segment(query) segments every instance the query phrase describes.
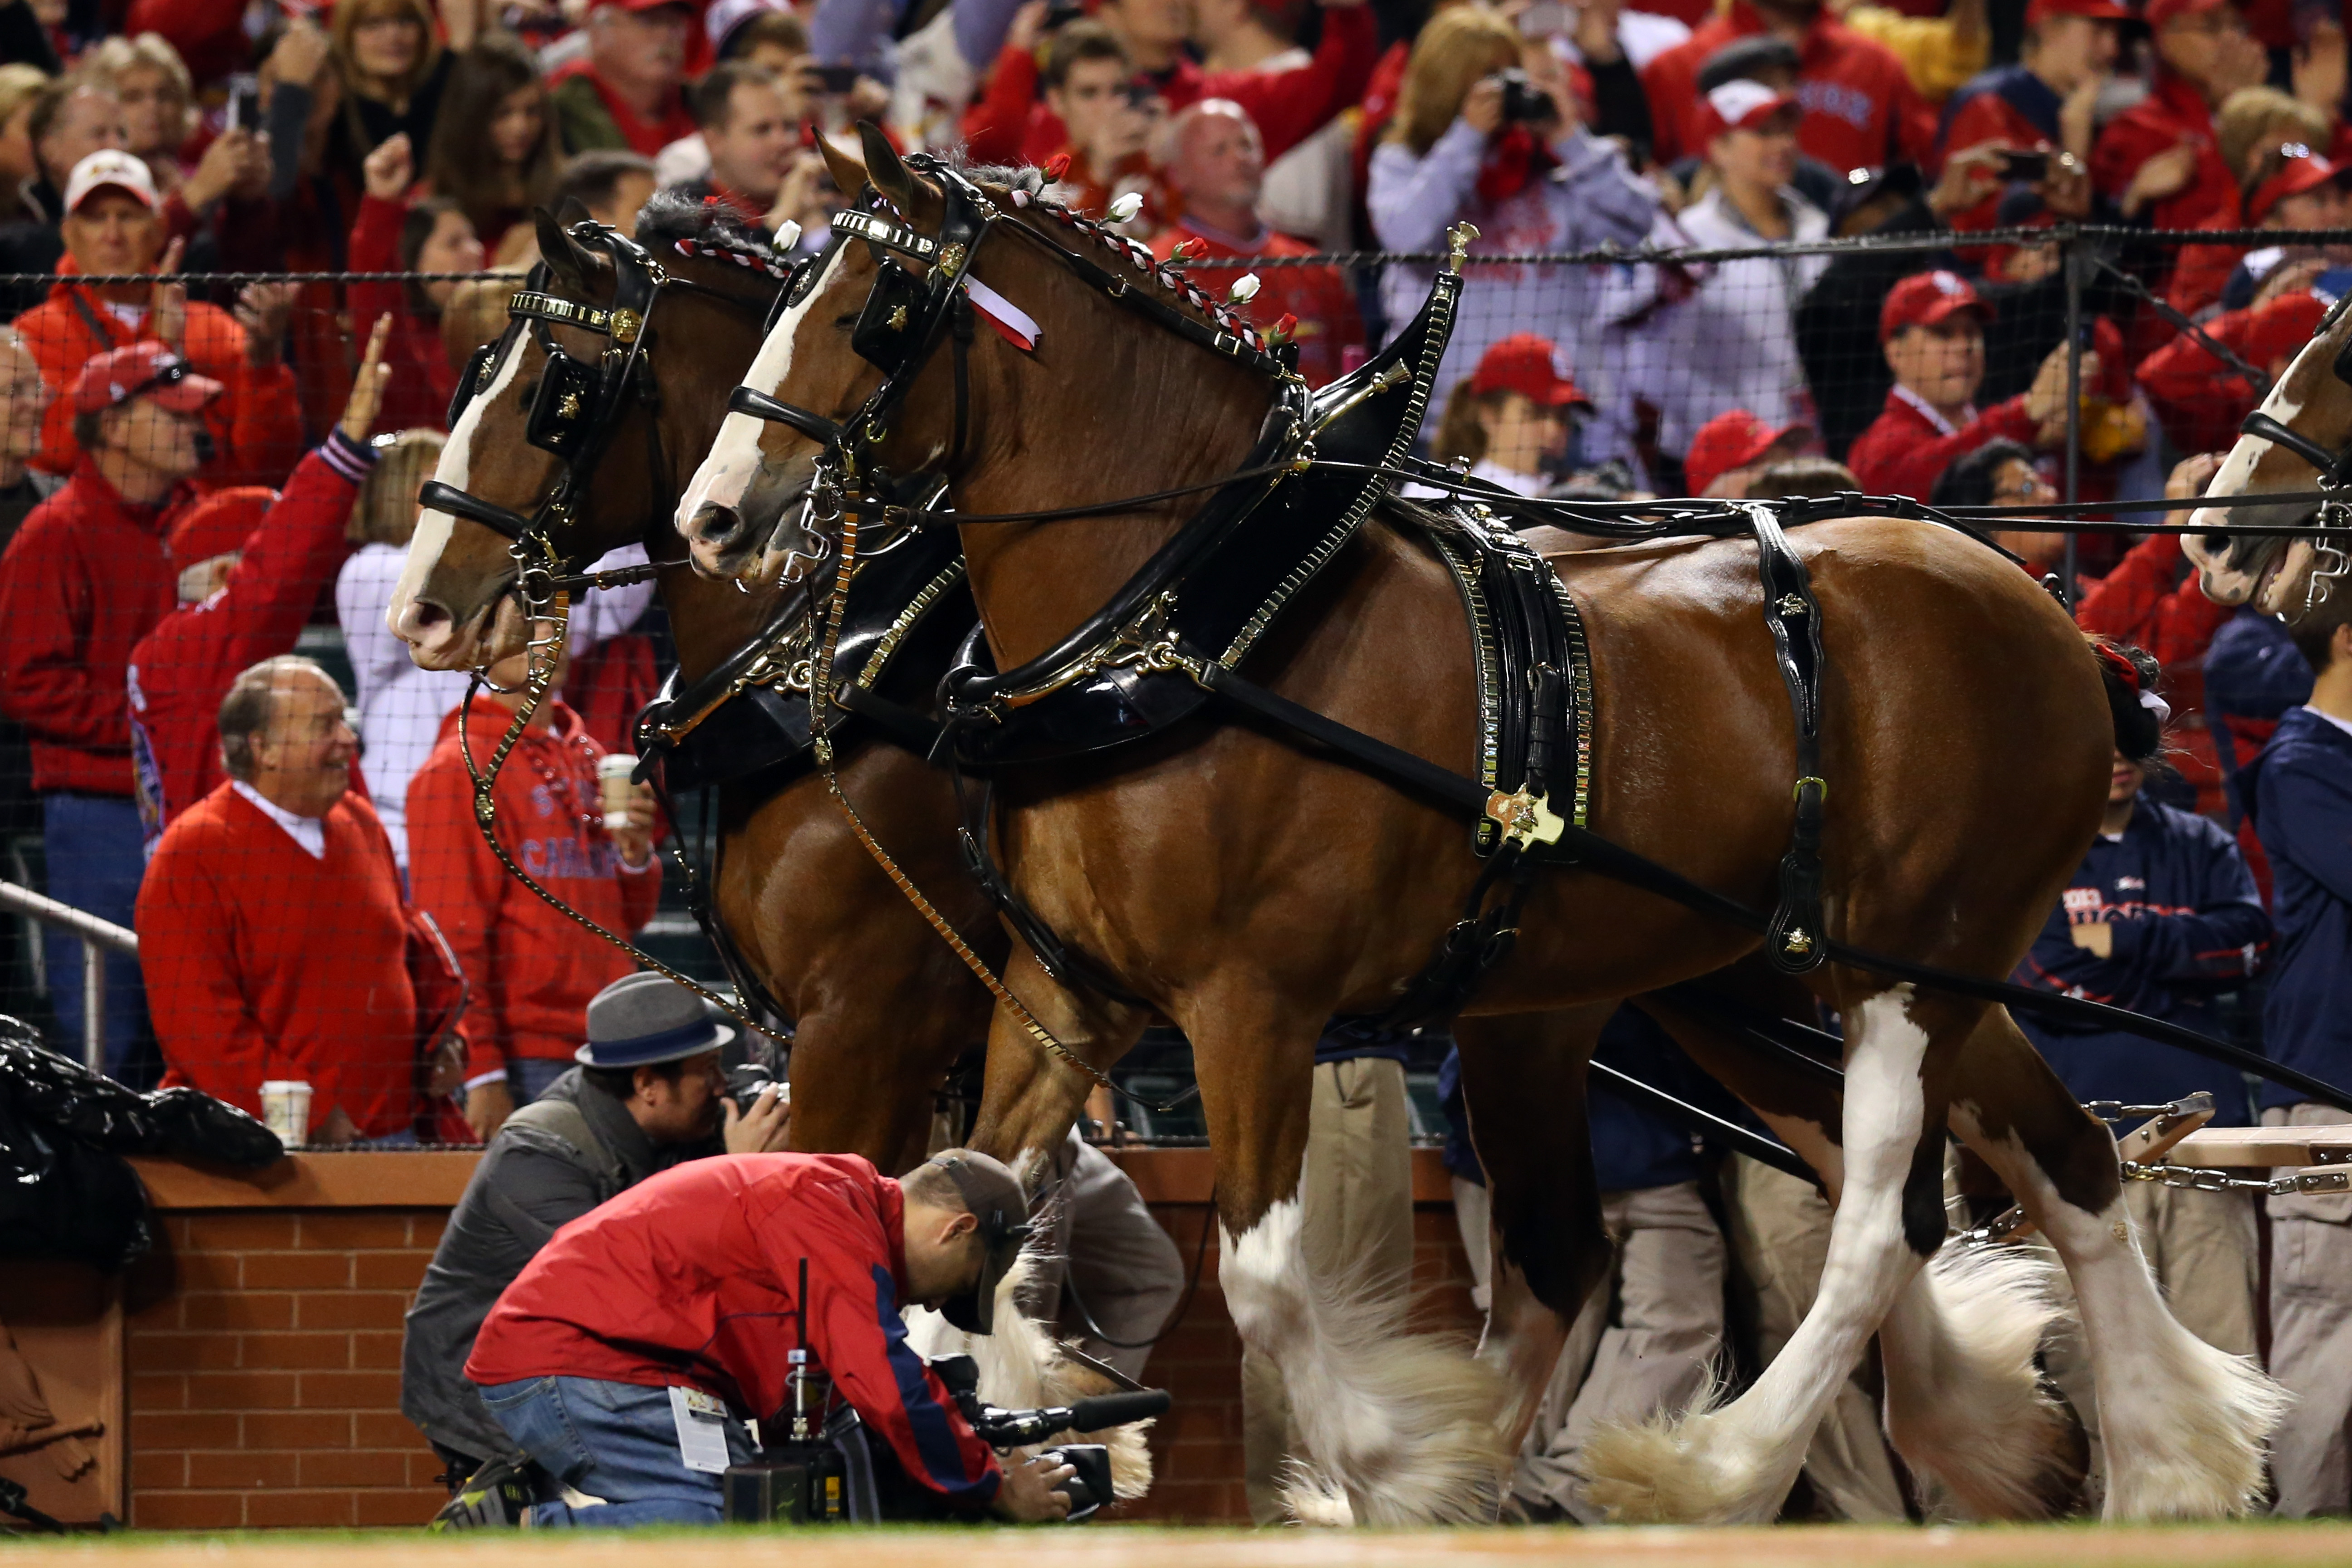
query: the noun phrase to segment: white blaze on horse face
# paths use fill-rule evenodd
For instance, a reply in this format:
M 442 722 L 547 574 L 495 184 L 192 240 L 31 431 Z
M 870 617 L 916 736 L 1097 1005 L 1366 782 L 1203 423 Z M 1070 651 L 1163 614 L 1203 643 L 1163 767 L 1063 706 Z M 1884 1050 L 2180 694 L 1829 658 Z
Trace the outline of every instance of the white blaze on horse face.
M 387 624 L 396 635 L 415 643 L 419 638 L 408 615 L 451 538 L 456 520 L 447 512 L 422 509 L 404 567 L 387 609 Z M 524 356 L 518 349 L 506 353 L 490 386 L 477 393 L 467 403 L 442 450 L 433 478 L 456 489 L 465 490 L 469 479 L 471 449 L 485 411 L 508 391 Z M 444 621 L 433 632 L 455 637 L 458 628 Z
M 693 521 L 705 507 L 713 506 L 740 510 L 745 494 L 764 460 L 760 446 L 767 423 L 746 414 L 728 413 L 711 448 L 688 484 L 677 510 L 674 526 L 690 542 L 696 542 Z M 780 392 L 792 369 L 797 331 L 825 289 L 832 261 L 828 258 L 801 300 L 786 309 L 763 342 L 741 384 L 773 396 Z
M 2254 595 L 2263 567 L 2249 571 L 2234 567 L 2239 541 L 2227 541 L 2220 552 L 2210 551 L 2197 534 L 2182 535 L 2183 552 L 2200 574 L 2200 587 L 2209 598 L 2222 605 L 2243 605 Z M 2274 446 L 2272 440 L 2242 434 L 2203 492 L 2210 499 L 2245 495 L 2260 463 Z M 2304 398 L 2289 390 L 2299 385 L 2304 359 L 2329 343 L 2331 335 L 2315 338 L 2302 350 L 2285 374 L 2282 375 L 2261 405 L 2261 412 L 2290 428 L 2303 411 Z M 2187 519 L 2192 528 L 2214 528 L 2229 525 L 2239 508 L 2198 508 Z M 2274 555 L 2274 552 L 2261 552 L 2262 559 Z

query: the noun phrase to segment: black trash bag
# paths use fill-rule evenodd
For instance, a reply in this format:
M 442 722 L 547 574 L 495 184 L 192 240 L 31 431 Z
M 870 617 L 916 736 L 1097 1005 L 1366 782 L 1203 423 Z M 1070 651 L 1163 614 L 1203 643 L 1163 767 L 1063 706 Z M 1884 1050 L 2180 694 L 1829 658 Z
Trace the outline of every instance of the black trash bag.
M 284 1152 L 278 1138 L 252 1116 L 191 1089 L 174 1089 L 144 1095 L 129 1089 L 42 1046 L 37 1030 L 0 1015 L 0 1257 L 62 1258 L 118 1269 L 148 1250 L 153 1240 L 152 1213 L 144 1187 L 121 1154 L 155 1153 L 250 1166 L 266 1165 Z
M 177 1088 L 142 1094 L 110 1079 L 43 1046 L 36 1030 L 16 1019 L 0 1015 L 0 1085 L 22 1118 L 116 1153 L 160 1154 L 252 1167 L 268 1165 L 284 1153 L 280 1141 L 262 1122 L 243 1110 L 192 1089 Z

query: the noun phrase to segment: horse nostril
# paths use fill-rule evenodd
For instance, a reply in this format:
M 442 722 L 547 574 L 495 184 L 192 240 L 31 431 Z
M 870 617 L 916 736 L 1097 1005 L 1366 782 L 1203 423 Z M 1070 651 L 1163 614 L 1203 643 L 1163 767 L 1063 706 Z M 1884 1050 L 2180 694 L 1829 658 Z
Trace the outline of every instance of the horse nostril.
M 2210 555 L 2219 557 L 2228 551 L 2231 543 L 2231 536 L 2221 533 L 2208 533 L 2201 536 L 2200 542 L 2205 552 Z
M 445 607 L 429 600 L 420 598 L 414 601 L 413 623 L 419 630 L 430 631 L 451 622 L 454 618 Z
M 743 518 L 735 509 L 715 503 L 706 503 L 695 515 L 689 527 L 689 537 L 696 542 L 723 551 L 731 549 L 738 544 L 745 525 Z

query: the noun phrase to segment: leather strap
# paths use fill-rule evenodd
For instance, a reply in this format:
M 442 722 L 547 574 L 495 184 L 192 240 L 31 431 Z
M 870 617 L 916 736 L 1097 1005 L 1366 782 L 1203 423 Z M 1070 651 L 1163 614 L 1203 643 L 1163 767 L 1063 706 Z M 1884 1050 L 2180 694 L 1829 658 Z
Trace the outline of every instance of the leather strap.
M 1775 664 L 1788 692 L 1795 725 L 1796 782 L 1792 794 L 1795 809 L 1790 842 L 1780 867 L 1780 898 L 1767 934 L 1767 955 L 1777 971 L 1790 974 L 1807 973 L 1822 963 L 1822 869 L 1820 858 L 1827 783 L 1821 775 L 1820 687 L 1823 666 L 1819 605 L 1810 586 L 1809 572 L 1790 545 L 1771 505 L 1758 502 L 1746 505 L 1758 544 L 1765 619 L 1775 646 Z
M 2324 484 L 2332 485 L 2346 482 L 2347 459 L 2352 458 L 2352 452 L 2334 453 L 2259 409 L 2245 416 L 2239 428 L 2241 434 L 2266 440 L 2287 449 L 2317 469 Z

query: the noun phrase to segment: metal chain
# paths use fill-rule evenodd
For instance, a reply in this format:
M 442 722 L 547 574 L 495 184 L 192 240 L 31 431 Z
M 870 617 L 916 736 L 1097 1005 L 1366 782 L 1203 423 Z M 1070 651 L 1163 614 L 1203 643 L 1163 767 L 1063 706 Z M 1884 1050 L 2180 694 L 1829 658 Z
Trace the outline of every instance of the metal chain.
M 528 601 L 524 610 L 534 624 L 544 618 L 552 628 L 546 637 L 529 639 L 524 699 L 494 750 L 487 770 L 478 766 L 472 754 L 467 727 L 476 694 L 488 683 L 485 668 L 477 668 L 459 711 L 460 753 L 474 788 L 474 817 L 482 837 L 507 872 L 553 910 L 646 967 L 700 997 L 748 1029 L 764 1036 L 772 1031 L 753 1019 L 743 1007 L 698 983 L 574 909 L 521 869 L 497 835 L 494 787 L 507 760 L 529 727 L 549 692 L 568 637 L 570 593 L 559 586 L 550 599 Z M 536 541 L 553 561 L 553 547 L 542 537 Z M 525 564 L 520 542 L 512 550 L 520 567 Z
M 812 745 L 818 769 L 829 792 L 862 846 L 912 906 L 1034 1040 L 1114 1095 L 1122 1093 L 1107 1075 L 1080 1058 L 1048 1031 L 919 889 L 876 838 L 840 784 L 825 721 L 832 702 L 832 673 L 848 588 L 856 558 L 858 506 L 841 507 L 831 464 L 822 466 L 817 489 L 834 507 L 840 529 L 840 550 L 821 647 L 813 661 L 810 689 Z
M 2267 1180 L 2236 1177 L 2224 1169 L 2146 1164 L 2127 1160 L 2121 1162 L 2121 1173 L 2125 1180 L 2153 1183 L 2175 1189 L 2216 1192 L 2245 1191 L 2281 1196 L 2299 1193 L 2352 1193 L 2352 1169 L 2302 1170 Z
M 2099 1121 L 2111 1123 L 2125 1121 L 2140 1121 L 2187 1114 L 2191 1108 L 2188 1101 L 2178 1100 L 2157 1105 L 2134 1105 L 2116 1100 L 2094 1100 L 2083 1102 L 2084 1109 Z

